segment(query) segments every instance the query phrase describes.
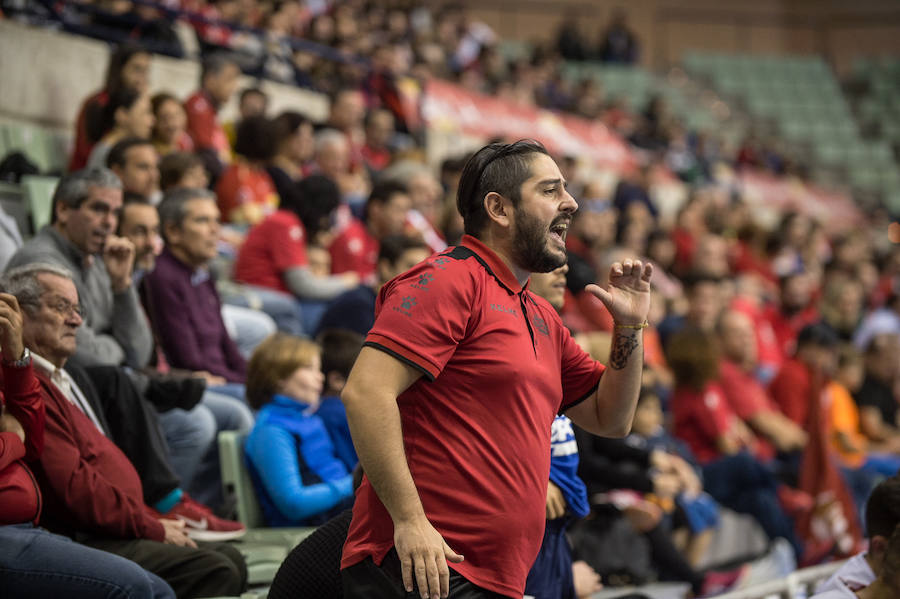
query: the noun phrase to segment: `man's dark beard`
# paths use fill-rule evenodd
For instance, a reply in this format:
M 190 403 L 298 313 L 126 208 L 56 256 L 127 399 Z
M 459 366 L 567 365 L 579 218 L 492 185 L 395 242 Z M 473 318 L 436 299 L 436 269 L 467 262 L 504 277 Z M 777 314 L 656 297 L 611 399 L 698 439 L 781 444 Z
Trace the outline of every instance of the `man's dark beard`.
M 513 239 L 513 259 L 517 266 L 530 272 L 543 273 L 551 272 L 566 263 L 567 257 L 565 252 L 555 253 L 547 248 L 548 228 L 536 218 L 518 209 L 515 214 L 516 233 Z

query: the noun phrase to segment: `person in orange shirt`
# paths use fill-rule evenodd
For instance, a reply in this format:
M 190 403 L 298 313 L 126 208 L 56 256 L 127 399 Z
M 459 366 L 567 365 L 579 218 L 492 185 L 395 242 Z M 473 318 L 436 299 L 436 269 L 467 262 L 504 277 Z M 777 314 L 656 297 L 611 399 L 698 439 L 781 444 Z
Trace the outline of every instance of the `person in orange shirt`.
M 825 408 L 831 444 L 845 468 L 861 469 L 874 475 L 893 476 L 900 470 L 900 457 L 890 443 L 871 442 L 860 430 L 860 420 L 859 409 L 851 394 L 861 386 L 864 374 L 862 357 L 853 346 L 848 345 L 841 348 L 838 355 L 838 369 L 834 380 L 829 383 L 827 389 L 828 404 Z

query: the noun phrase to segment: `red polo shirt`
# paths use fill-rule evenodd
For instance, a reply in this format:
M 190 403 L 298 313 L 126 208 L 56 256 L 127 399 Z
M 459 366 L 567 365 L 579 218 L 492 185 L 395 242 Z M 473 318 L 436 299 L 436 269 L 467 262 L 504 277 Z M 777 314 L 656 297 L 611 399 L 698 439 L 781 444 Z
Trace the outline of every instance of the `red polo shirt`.
M 234 267 L 235 279 L 240 282 L 278 290 L 290 294 L 282 276 L 289 268 L 307 266 L 306 239 L 304 226 L 295 213 L 288 210 L 278 210 L 251 229 L 241 247 Z
M 589 396 L 596 387 L 604 368 L 576 345 L 552 306 L 522 287 L 502 260 L 478 240 L 466 235 L 460 245 L 430 258 L 382 287 L 376 307 L 376 322 L 365 342 L 421 370 L 424 375 L 398 397 L 406 457 L 427 517 L 452 548 L 466 557 L 464 563 L 448 565 L 475 584 L 507 596 L 522 597 L 526 578 L 540 547 L 544 530 L 551 424 L 557 412 Z M 389 515 L 365 477 L 355 499 L 353 518 L 343 554 L 342 569 L 371 556 L 378 564 L 393 545 L 393 525 Z

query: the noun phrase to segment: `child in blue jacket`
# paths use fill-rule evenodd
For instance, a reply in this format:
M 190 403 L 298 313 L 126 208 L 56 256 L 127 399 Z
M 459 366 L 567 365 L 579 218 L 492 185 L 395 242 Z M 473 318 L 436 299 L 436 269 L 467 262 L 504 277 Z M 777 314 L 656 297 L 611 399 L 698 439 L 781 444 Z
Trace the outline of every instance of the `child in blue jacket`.
M 333 442 L 323 421 L 316 413 L 323 387 L 320 348 L 313 342 L 285 334 L 276 334 L 264 341 L 253 354 L 248 366 L 247 395 L 250 405 L 259 410 L 255 425 L 245 443 L 245 452 L 251 476 L 268 525 L 273 526 L 317 525 L 353 504 L 352 476 L 349 468 L 338 456 Z

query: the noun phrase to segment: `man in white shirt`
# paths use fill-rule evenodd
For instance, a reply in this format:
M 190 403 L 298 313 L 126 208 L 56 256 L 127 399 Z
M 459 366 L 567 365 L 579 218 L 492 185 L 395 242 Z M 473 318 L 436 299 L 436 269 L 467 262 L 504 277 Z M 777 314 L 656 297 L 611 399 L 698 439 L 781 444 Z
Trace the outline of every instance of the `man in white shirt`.
M 869 547 L 867 551 L 859 554 L 850 559 L 827 580 L 819 588 L 813 599 L 837 599 L 843 597 L 856 597 L 855 592 L 868 586 L 881 574 L 889 539 L 900 522 L 900 476 L 896 475 L 881 482 L 872 492 L 867 502 L 865 516 Z

